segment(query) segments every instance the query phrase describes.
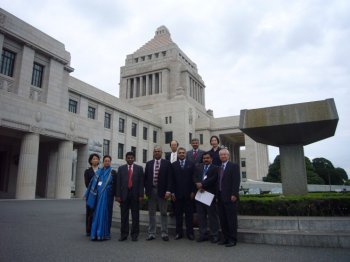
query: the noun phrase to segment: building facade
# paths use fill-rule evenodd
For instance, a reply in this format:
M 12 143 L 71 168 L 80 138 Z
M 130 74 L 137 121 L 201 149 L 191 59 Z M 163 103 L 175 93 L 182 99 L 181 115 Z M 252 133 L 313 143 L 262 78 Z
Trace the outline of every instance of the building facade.
M 223 145 L 230 149 L 232 160 L 240 162 L 240 148 L 245 147 L 244 154 L 246 166 L 244 170 L 246 177 L 257 181 L 267 174 L 268 161 L 266 145 L 257 144 L 239 130 L 239 116 L 214 118 L 211 110 L 205 108 L 205 84 L 198 72 L 197 67 L 171 39 L 169 31 L 163 26 L 157 29 L 155 37 L 135 52 L 127 56 L 125 66 L 121 66 L 120 83 L 120 98 L 115 97 L 69 75 L 74 70 L 70 65 L 70 54 L 61 43 L 2 9 L 0 9 L 0 48 L 2 52 L 0 68 L 0 198 L 33 199 L 37 197 L 63 199 L 71 197 L 72 189 L 76 197 L 81 197 L 85 190 L 83 172 L 88 166 L 87 160 L 90 153 L 95 152 L 101 155 L 110 154 L 115 168 L 124 163 L 124 154 L 132 149 L 136 154 L 136 162 L 142 164 L 151 159 L 154 145 L 161 145 L 164 152 L 169 149 L 168 142 L 172 139 L 178 140 L 181 146 L 189 149 L 191 138 L 196 137 L 200 139 L 202 149 L 209 149 L 209 139 L 211 135 L 219 136 Z

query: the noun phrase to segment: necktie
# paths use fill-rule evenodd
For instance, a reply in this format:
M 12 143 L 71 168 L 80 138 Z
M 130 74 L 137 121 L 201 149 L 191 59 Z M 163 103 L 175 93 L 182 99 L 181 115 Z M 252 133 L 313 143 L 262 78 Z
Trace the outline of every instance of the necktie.
M 132 187 L 132 174 L 133 176 L 132 169 L 132 165 L 129 165 L 128 172 L 128 188 L 131 189 Z
M 203 170 L 202 179 L 203 180 L 205 180 L 207 176 L 206 176 L 209 166 L 207 165 L 205 165 Z
M 222 180 L 225 167 L 225 166 L 223 163 L 220 168 L 219 175 L 220 176 L 219 179 L 219 190 L 222 191 Z
M 180 164 L 181 168 L 184 168 L 184 160 L 180 160 Z
M 197 157 L 197 150 L 194 150 L 193 153 L 193 157 L 195 161 Z
M 153 185 L 156 186 L 157 186 L 158 182 L 159 168 L 160 167 L 159 164 L 159 160 L 156 160 L 154 171 L 153 181 Z

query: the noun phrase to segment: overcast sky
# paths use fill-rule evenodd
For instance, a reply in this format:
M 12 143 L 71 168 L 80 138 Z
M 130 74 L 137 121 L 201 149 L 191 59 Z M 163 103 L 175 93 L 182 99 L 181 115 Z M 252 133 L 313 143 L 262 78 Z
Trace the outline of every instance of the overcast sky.
M 316 1 L 230 0 L 214 1 L 192 0 L 164 0 L 154 1 L 138 0 L 61 0 L 57 1 L 21 0 L 1 0 L 0 6 L 4 9 L 63 43 L 71 55 L 71 65 L 75 70 L 71 75 L 113 95 L 119 96 L 119 68 L 125 64 L 126 55 L 134 52 L 153 37 L 156 29 L 163 24 L 169 29 L 172 39 L 197 66 L 206 86 L 206 108 L 214 109 L 214 117 L 220 117 L 240 114 L 240 110 L 313 101 L 334 98 L 340 120 L 338 124 L 335 136 L 305 147 L 305 155 L 311 159 L 318 157 L 324 157 L 330 160 L 335 166 L 345 168 L 350 178 L 350 106 L 350 0 Z M 271 162 L 278 153 L 278 148 L 269 147 Z

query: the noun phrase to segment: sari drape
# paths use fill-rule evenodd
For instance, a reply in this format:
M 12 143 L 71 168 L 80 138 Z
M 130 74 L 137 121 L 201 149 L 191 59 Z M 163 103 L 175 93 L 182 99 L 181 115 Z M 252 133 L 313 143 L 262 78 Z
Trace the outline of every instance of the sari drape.
M 91 240 L 103 240 L 110 239 L 110 231 L 112 219 L 113 205 L 113 189 L 112 187 L 113 183 L 113 179 L 111 173 L 112 167 L 107 167 L 109 168 L 104 168 L 100 169 L 96 172 L 98 176 L 97 197 L 97 202 L 96 207 L 94 211 L 92 223 L 90 236 Z

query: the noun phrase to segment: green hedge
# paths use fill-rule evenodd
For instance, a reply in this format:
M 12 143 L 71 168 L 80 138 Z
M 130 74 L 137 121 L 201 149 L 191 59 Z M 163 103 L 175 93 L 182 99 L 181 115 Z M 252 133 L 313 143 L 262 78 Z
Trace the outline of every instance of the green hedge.
M 350 193 L 310 193 L 303 196 L 264 195 L 246 195 L 240 196 L 239 209 L 239 215 L 274 216 L 350 216 Z

